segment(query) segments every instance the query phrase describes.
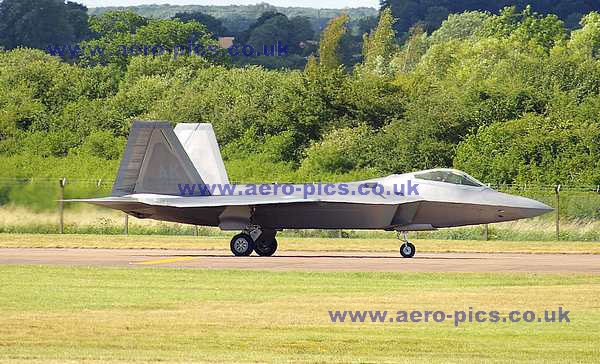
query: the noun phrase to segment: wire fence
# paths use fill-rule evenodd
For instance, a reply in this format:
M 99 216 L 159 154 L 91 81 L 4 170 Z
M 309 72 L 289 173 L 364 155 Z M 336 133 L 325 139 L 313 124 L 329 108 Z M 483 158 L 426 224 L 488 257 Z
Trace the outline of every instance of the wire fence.
M 74 179 L 41 177 L 37 178 L 12 178 L 0 177 L 0 232 L 27 232 L 31 230 L 25 221 L 14 222 L 14 217 L 10 215 L 17 209 L 21 212 L 31 211 L 31 216 L 27 215 L 24 219 L 31 219 L 31 224 L 40 223 L 35 221 L 41 215 L 46 216 L 50 221 L 55 217 L 53 226 L 48 226 L 42 231 L 65 233 L 65 213 L 79 208 L 73 204 L 58 202 L 63 199 L 110 196 L 114 180 L 106 179 Z M 504 184 L 489 186 L 494 189 L 503 192 L 529 197 L 545 203 L 556 210 L 542 218 L 545 225 L 552 224 L 554 237 L 558 240 L 563 238 L 563 228 L 582 226 L 591 231 L 592 240 L 600 235 L 600 185 L 552 185 L 530 184 Z M 129 216 L 122 213 L 122 224 L 120 229 L 77 229 L 67 227 L 68 232 L 93 231 L 112 233 L 118 232 L 129 233 Z M 165 233 L 186 234 L 198 234 L 198 228 L 186 226 L 171 227 L 160 230 Z M 115 212 L 107 209 L 96 208 L 99 224 L 107 224 L 108 219 L 115 220 Z M 69 217 L 69 226 L 76 226 L 79 219 L 84 220 L 85 214 L 71 213 Z M 490 235 L 487 227 L 483 226 L 481 238 L 488 239 Z M 7 215 L 3 219 L 1 213 Z M 345 235 L 339 232 L 339 236 Z

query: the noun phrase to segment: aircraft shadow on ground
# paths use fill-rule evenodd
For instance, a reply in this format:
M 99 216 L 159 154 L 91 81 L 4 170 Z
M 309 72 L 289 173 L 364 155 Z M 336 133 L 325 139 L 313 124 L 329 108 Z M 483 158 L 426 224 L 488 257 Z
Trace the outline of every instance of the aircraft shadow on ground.
M 154 258 L 183 258 L 187 257 L 194 258 L 225 258 L 238 259 L 242 258 L 263 259 L 272 259 L 295 258 L 305 259 L 318 258 L 338 259 L 342 260 L 347 259 L 396 259 L 403 260 L 407 259 L 400 256 L 380 256 L 358 255 L 346 255 L 342 256 L 338 255 L 277 255 L 269 257 L 252 256 L 248 257 L 236 257 L 232 255 L 206 254 L 181 254 L 179 255 L 170 255 L 166 256 L 158 255 L 143 255 L 143 257 Z M 421 256 L 411 258 L 409 259 L 424 260 L 479 260 L 488 259 L 485 257 L 431 257 Z

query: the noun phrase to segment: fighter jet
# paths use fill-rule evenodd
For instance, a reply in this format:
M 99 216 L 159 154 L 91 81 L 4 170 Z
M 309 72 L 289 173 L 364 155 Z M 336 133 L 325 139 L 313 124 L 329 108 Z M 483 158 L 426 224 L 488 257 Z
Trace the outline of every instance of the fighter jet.
M 369 180 L 345 183 L 280 185 L 279 193 L 272 191 L 279 185 L 236 185 L 230 184 L 211 124 L 180 123 L 173 129 L 168 121 L 135 121 L 132 126 L 123 159 L 110 197 L 70 200 L 65 201 L 86 202 L 119 210 L 136 217 L 204 226 L 211 226 L 230 231 L 241 231 L 231 239 L 230 248 L 234 256 L 249 256 L 254 252 L 260 256 L 272 256 L 278 248 L 276 233 L 284 229 L 365 229 L 395 231 L 400 241 L 400 253 L 402 257 L 413 258 L 416 248 L 407 238 L 407 232 L 509 221 L 534 217 L 552 211 L 551 207 L 535 200 L 498 192 L 465 173 L 454 169 L 437 169 L 393 175 Z

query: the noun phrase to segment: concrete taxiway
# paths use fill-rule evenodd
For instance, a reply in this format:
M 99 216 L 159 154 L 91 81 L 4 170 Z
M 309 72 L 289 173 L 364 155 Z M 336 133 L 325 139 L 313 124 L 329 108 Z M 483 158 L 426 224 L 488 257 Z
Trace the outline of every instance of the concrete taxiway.
M 557 273 L 583 273 L 600 274 L 600 255 L 586 254 L 535 254 L 443 253 L 417 253 L 416 258 L 406 259 L 392 253 L 279 251 L 273 257 L 233 257 L 229 251 L 221 250 L 172 250 L 150 249 L 94 249 L 0 248 L 0 264 L 24 264 L 74 266 L 143 267 L 226 269 L 247 269 L 281 271 L 396 272 L 508 272 Z

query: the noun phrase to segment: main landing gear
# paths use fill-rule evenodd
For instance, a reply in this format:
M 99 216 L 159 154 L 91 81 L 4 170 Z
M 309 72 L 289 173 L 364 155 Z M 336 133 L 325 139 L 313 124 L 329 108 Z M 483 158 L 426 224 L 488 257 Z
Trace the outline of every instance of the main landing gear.
M 415 256 L 416 250 L 415 246 L 410 242 L 408 240 L 407 232 L 405 231 L 401 231 L 403 232 L 398 231 L 397 234 L 398 239 L 402 241 L 403 242 L 400 247 L 400 253 L 403 258 L 411 258 Z
M 278 245 L 275 236 L 277 231 L 271 230 L 262 230 L 258 227 L 251 227 L 236 235 L 232 239 L 230 245 L 230 249 L 235 256 L 250 256 L 254 250 L 259 256 L 271 256 L 276 252 Z

